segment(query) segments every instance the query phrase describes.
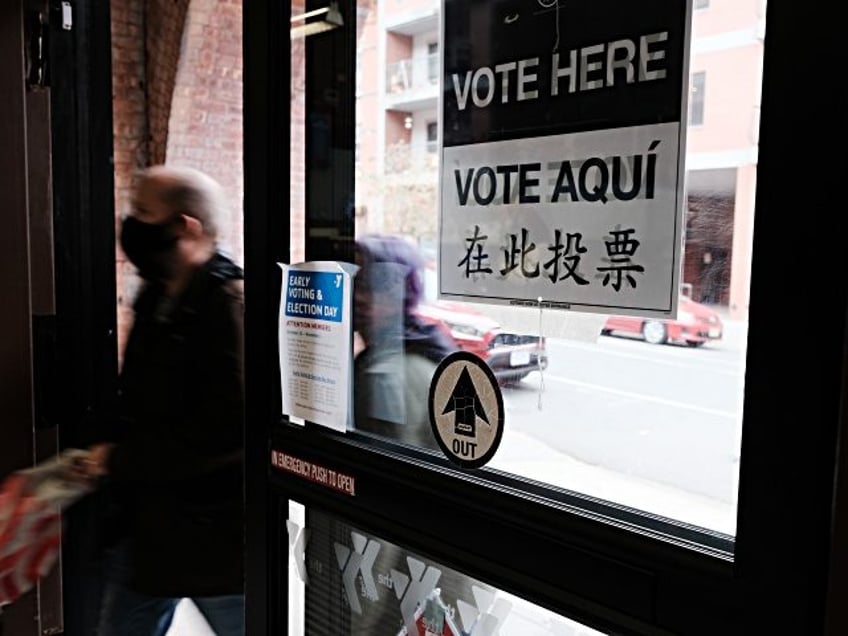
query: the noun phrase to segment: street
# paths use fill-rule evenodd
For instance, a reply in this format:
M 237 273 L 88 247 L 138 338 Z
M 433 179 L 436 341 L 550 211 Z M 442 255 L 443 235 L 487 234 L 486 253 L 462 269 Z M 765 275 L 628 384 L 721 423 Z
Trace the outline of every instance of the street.
M 581 463 L 636 480 L 678 490 L 726 507 L 734 507 L 737 485 L 746 328 L 743 323 L 725 323 L 725 338 L 700 348 L 666 345 L 650 345 L 639 339 L 624 337 L 600 337 L 596 343 L 547 338 L 549 366 L 542 376 L 535 371 L 517 386 L 503 388 L 507 432 L 519 433 Z M 520 475 L 570 488 L 567 474 L 555 475 L 549 465 L 536 471 L 532 462 L 523 462 Z M 503 448 L 509 438 L 506 434 L 500 452 L 503 469 L 510 468 L 510 448 Z M 619 503 L 636 505 L 623 496 L 610 498 Z M 539 410 L 541 382 L 545 383 Z

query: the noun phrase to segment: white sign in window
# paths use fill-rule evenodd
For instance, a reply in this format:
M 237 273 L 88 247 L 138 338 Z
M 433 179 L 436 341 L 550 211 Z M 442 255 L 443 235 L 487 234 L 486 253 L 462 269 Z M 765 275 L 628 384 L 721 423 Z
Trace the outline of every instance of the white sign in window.
M 444 0 L 443 118 L 439 247 L 439 291 L 442 298 L 638 315 L 675 316 L 679 297 L 687 86 L 688 3 L 570 1 L 550 4 L 515 1 L 509 9 L 472 0 Z

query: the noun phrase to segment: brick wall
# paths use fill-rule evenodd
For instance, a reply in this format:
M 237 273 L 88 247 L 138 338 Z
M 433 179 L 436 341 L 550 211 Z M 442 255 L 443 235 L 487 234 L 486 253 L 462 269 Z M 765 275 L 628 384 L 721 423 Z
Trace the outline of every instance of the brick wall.
M 130 195 L 140 168 L 163 163 L 188 165 L 207 172 L 222 184 L 229 200 L 231 215 L 221 221 L 221 237 L 224 249 L 243 263 L 242 56 L 242 7 L 238 0 L 111 0 L 112 26 L 114 144 L 116 212 L 119 218 L 128 210 Z M 116 247 L 119 343 L 121 352 L 132 320 L 131 305 L 140 285 L 133 268 Z
M 242 1 L 234 0 L 111 0 L 112 16 L 116 203 L 119 216 L 128 209 L 130 192 L 138 169 L 164 162 L 191 166 L 210 174 L 224 186 L 232 214 L 221 222 L 221 246 L 241 264 L 243 257 Z M 291 197 L 292 261 L 303 259 L 305 104 L 303 78 L 304 69 L 303 40 L 292 42 L 291 131 Z M 131 318 L 131 306 L 139 285 L 132 268 L 117 249 L 119 342 L 122 350 Z M 292 13 L 303 12 L 304 0 L 292 1 Z M 359 0 L 360 8 L 374 8 L 372 0 Z M 360 21 L 368 12 L 360 12 Z
M 112 39 L 114 167 L 116 212 L 119 218 L 128 210 L 131 191 L 137 171 L 149 164 L 148 144 L 149 138 L 147 115 L 144 32 L 145 28 L 144 0 L 111 0 Z M 120 249 L 116 247 L 116 253 L 119 345 L 121 352 L 131 318 L 131 306 L 138 284 L 132 266 L 128 264 Z
M 147 0 L 146 47 L 146 75 L 148 88 L 147 105 L 150 136 L 149 147 L 150 163 L 153 165 L 165 162 L 168 139 L 168 130 L 174 86 L 180 57 L 184 26 L 189 5 L 189 0 Z
M 240 0 L 192 0 L 185 23 L 181 58 L 173 91 L 167 143 L 167 162 L 191 166 L 207 173 L 221 183 L 227 195 L 231 215 L 221 222 L 220 235 L 222 247 L 239 262 L 243 262 L 243 207 L 242 8 Z

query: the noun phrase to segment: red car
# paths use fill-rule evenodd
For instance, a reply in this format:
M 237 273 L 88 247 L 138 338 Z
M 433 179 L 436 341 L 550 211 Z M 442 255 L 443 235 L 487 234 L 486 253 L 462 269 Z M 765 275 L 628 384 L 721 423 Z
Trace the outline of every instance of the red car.
M 697 347 L 707 342 L 720 339 L 723 334 L 723 325 L 717 313 L 708 307 L 692 300 L 681 294 L 677 319 L 658 319 L 624 316 L 609 316 L 601 333 L 605 335 L 616 333 L 639 334 L 650 344 L 677 343 Z
M 506 385 L 518 382 L 534 371 L 547 369 L 548 361 L 545 339 L 537 336 L 518 334 L 505 331 L 498 322 L 482 313 L 471 305 L 459 302 L 438 300 L 435 259 L 425 257 L 426 265 L 423 272 L 424 298 L 415 311 L 425 322 L 439 325 L 454 341 L 460 349 L 474 354 L 486 362 L 500 383 Z
M 473 353 L 485 361 L 501 384 L 517 383 L 531 372 L 547 368 L 548 361 L 544 338 L 540 339 L 538 336 L 517 334 L 504 331 L 497 322 L 473 308 L 462 303 L 445 301 L 430 301 L 419 305 L 416 312 L 426 322 L 440 325 L 451 337 L 462 350 Z

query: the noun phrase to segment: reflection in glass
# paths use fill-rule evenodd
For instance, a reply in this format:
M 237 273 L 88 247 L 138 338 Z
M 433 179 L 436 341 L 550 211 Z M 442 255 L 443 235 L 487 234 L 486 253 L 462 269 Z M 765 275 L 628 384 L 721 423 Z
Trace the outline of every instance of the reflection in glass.
M 290 263 L 302 262 L 305 254 L 305 215 L 306 193 L 304 168 L 305 164 L 306 91 L 306 59 L 307 37 L 296 37 L 291 39 L 291 68 L 290 105 L 291 110 L 290 131 L 290 232 Z M 291 6 L 292 16 L 301 15 L 305 12 L 305 2 L 293 2 Z
M 384 636 L 549 636 L 601 636 L 598 632 L 555 614 L 380 538 L 361 531 L 338 519 L 291 502 L 288 525 L 290 555 L 289 590 L 289 635 L 294 636 Z
M 426 323 L 417 312 L 424 290 L 421 257 L 416 246 L 404 238 L 385 236 L 365 236 L 356 241 L 356 263 L 360 268 L 354 279 L 354 328 L 358 336 L 354 367 L 355 423 L 357 428 L 388 436 L 393 439 L 421 447 L 434 449 L 438 447 L 430 427 L 427 390 L 439 361 L 457 348 L 447 333 L 435 325 Z

